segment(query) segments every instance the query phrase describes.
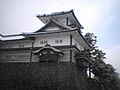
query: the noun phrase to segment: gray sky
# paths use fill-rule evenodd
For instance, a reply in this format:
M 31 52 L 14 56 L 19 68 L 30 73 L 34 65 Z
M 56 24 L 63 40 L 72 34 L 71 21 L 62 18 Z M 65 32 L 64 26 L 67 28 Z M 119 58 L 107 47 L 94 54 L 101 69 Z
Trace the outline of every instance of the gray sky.
M 82 24 L 84 28 L 83 31 L 82 29 L 83 33 L 89 32 L 93 33 L 98 37 L 98 41 L 97 45 L 98 45 L 100 49 L 101 49 L 108 54 L 105 56 L 107 57 L 106 62 L 112 64 L 117 70 L 120 74 L 120 58 L 119 60 L 120 54 L 120 10 L 120 1 L 118 0 L 0 0 L 0 33 L 3 34 L 14 34 L 24 32 L 32 32 L 37 30 L 43 26 L 44 24 L 36 18 L 36 14 L 49 14 L 53 12 L 66 11 L 70 11 L 68 10 L 74 9 L 75 14 L 81 24 Z

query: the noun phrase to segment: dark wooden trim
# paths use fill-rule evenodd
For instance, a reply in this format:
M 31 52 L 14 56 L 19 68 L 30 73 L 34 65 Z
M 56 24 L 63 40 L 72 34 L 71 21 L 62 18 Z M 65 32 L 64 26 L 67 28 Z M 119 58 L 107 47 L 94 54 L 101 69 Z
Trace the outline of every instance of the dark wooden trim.
M 2 49 L 1 47 L 0 52 L 3 51 L 18 51 L 27 50 L 31 50 L 31 47 L 28 47 L 24 48 L 6 48 Z
M 43 47 L 33 47 L 31 51 L 31 47 L 25 47 L 27 48 L 23 47 L 25 48 L 12 48 L 4 49 L 0 49 L 0 52 L 7 52 L 11 51 L 9 52 L 14 51 L 29 51 L 29 54 L 32 50 L 32 55 L 34 51 L 39 49 Z M 75 46 L 77 45 L 70 45 L 72 46 L 68 45 L 63 45 L 65 46 L 53 46 L 54 48 L 62 50 L 61 49 L 65 50 L 63 49 L 75 49 L 79 52 L 81 51 Z
M 0 48 L 0 51 L 14 51 L 19 50 L 17 51 L 27 50 L 31 50 L 31 47 L 24 47 L 22 48 Z M 74 45 L 69 46 L 71 45 L 64 45 L 62 46 L 53 46 L 54 48 L 61 49 L 72 48 L 76 48 L 76 46 Z M 39 49 L 43 47 L 33 47 L 33 50 Z
M 72 62 L 72 50 L 70 50 L 70 62 Z
M 72 46 L 72 35 L 70 35 L 70 46 Z
M 66 24 L 68 27 L 68 16 L 66 19 Z
M 30 62 L 32 61 L 32 57 L 33 51 L 32 53 L 34 46 L 34 39 L 36 38 L 31 38 L 32 42 L 31 51 L 30 58 Z

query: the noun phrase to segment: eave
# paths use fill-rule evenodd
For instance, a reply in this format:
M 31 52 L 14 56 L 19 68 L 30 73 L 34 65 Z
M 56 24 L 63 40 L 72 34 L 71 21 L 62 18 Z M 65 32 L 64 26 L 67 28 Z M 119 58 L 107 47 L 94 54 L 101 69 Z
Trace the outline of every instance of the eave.
M 23 32 L 22 34 L 18 34 L 8 35 L 4 35 L 0 34 L 1 37 L 0 42 L 5 42 L 12 41 L 16 41 L 27 40 L 31 40 L 31 36 L 30 38 L 26 38 Z
M 85 38 L 83 36 L 79 30 L 77 30 L 79 34 L 85 42 L 89 47 L 90 49 L 91 47 L 90 45 Z
M 56 33 L 69 32 L 76 31 L 76 28 L 71 28 L 73 29 L 63 30 L 57 30 L 45 32 L 39 32 L 35 33 L 37 32 L 29 33 L 25 33 L 24 36 L 27 37 L 36 37 L 38 35 L 43 35 Z
M 76 17 L 73 10 L 69 10 L 71 11 L 61 12 L 59 12 L 51 14 L 45 15 L 47 14 L 41 15 L 40 15 L 35 16 L 45 24 L 47 23 L 43 20 L 47 19 L 49 19 L 62 15 L 63 16 L 68 14 L 71 18 L 72 17 L 77 24 L 80 28 L 81 29 L 83 29 L 83 27 L 79 22 Z M 44 19 L 43 19 L 43 18 L 44 18 Z

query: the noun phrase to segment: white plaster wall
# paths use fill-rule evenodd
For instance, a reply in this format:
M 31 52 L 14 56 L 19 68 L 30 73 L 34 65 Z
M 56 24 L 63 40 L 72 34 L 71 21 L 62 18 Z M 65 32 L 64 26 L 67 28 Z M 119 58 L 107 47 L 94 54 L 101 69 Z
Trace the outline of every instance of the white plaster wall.
M 66 18 L 65 18 L 58 19 L 59 22 L 65 25 L 66 25 Z
M 65 18 L 58 19 L 59 22 L 65 25 L 66 25 L 67 21 L 66 23 L 66 18 Z M 72 24 L 68 18 L 68 25 Z
M 20 44 L 19 43 L 15 41 L 16 42 L 12 41 L 10 42 L 4 42 L 2 43 L 2 47 L 0 48 L 18 48 Z
M 51 31 L 60 30 L 60 28 L 56 26 L 57 27 L 53 26 L 52 26 L 47 28 L 46 27 L 45 31 Z
M 0 52 L 0 62 L 29 62 L 30 60 L 30 51 L 26 50 L 24 51 L 6 51 L 8 52 L 4 51 L 5 52 Z
M 52 46 L 59 46 L 66 45 L 70 45 L 70 35 L 67 33 L 54 33 L 52 34 L 48 34 L 37 36 L 34 41 L 34 47 L 39 47 L 43 46 L 47 44 L 50 44 Z M 3 42 L 0 48 L 18 48 L 31 47 L 32 45 L 32 41 L 30 40 L 21 40 L 19 41 L 13 41 Z M 62 40 L 61 44 L 60 42 L 56 43 L 55 41 L 58 40 Z M 47 43 L 43 43 L 41 44 L 40 42 L 44 41 L 42 42 L 47 41 Z
M 84 50 L 84 48 L 78 40 L 73 37 L 72 40 L 72 44 L 78 46 L 76 47 L 80 50 Z
M 69 62 L 70 60 L 70 50 L 62 50 L 64 54 L 64 56 L 59 58 L 59 62 Z
M 50 44 L 52 46 L 59 46 L 66 45 L 70 45 L 70 36 L 64 33 L 57 33 L 55 34 L 51 34 L 43 35 L 36 37 L 35 41 L 34 42 L 34 47 L 38 47 L 43 46 L 47 44 Z M 55 43 L 56 40 L 62 40 L 62 43 Z M 41 44 L 40 42 L 44 41 L 43 42 L 47 41 L 47 43 L 45 43 Z
M 0 48 L 18 48 L 31 47 L 32 45 L 31 41 L 29 40 L 30 41 L 25 40 L 21 40 L 19 41 L 13 41 L 3 42 Z

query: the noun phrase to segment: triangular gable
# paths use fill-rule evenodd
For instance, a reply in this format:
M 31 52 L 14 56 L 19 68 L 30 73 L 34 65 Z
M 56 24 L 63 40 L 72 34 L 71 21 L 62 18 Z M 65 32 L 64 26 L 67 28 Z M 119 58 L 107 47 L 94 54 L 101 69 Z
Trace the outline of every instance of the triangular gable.
M 70 29 L 70 27 L 63 24 L 55 20 L 50 20 L 47 24 L 40 29 L 35 32 L 47 32 L 57 30 L 61 30 L 64 29 L 62 30 L 69 29 Z
M 37 15 L 37 18 L 43 22 L 45 25 L 49 19 L 54 18 L 55 20 L 59 20 L 64 18 L 64 19 L 68 18 L 71 22 L 71 24 L 75 24 L 77 26 L 81 29 L 83 29 L 83 27 L 79 22 L 76 17 L 73 10 L 69 10 L 71 11 L 62 12 L 64 11 L 60 12 L 58 12 L 46 15 L 47 14 L 41 15 Z

